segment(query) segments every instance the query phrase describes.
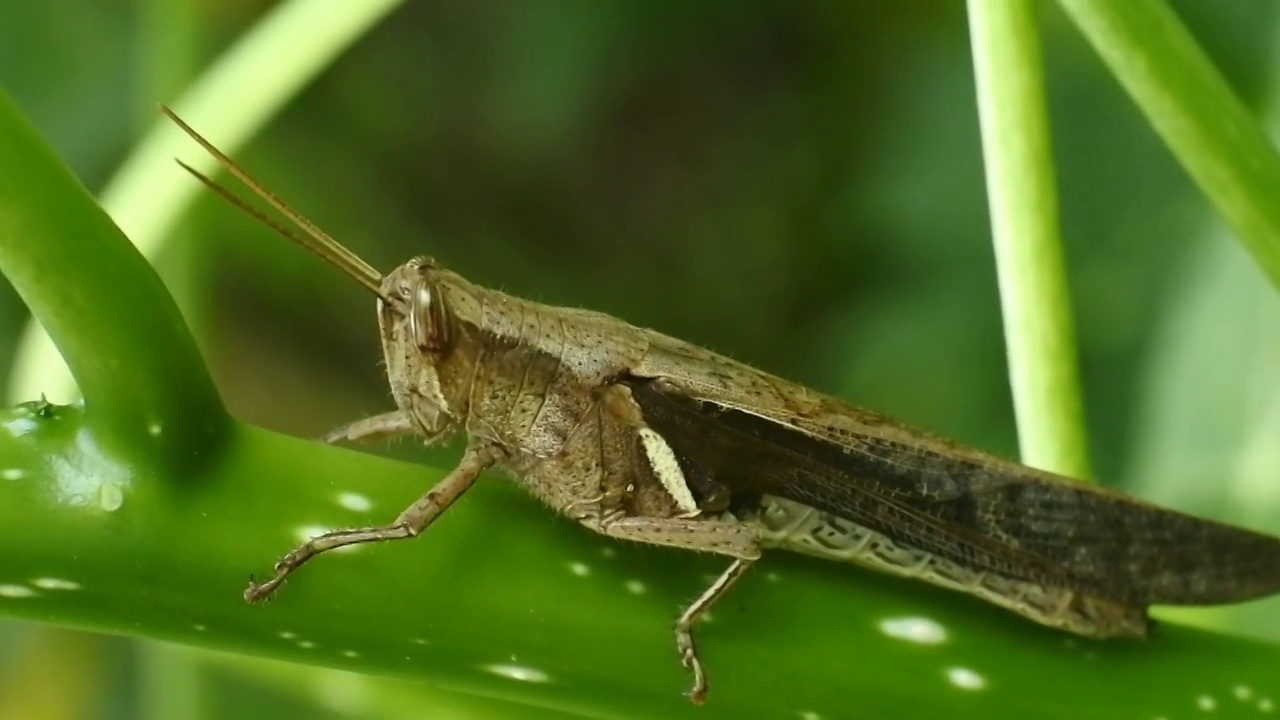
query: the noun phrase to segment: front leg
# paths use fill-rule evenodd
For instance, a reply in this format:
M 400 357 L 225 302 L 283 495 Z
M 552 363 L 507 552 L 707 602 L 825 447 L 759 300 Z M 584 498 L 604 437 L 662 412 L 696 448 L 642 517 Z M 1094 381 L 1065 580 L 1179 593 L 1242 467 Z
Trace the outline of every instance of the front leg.
M 370 442 L 394 438 L 413 433 L 417 431 L 409 415 L 405 411 L 398 410 L 361 419 L 336 428 L 323 436 L 322 441 L 328 444 L 332 444 L 345 441 L 362 442 Z
M 624 517 L 607 518 L 583 520 L 588 527 L 611 537 L 692 550 L 707 551 L 734 557 L 734 561 L 677 619 L 675 630 L 676 647 L 683 664 L 693 672 L 693 685 L 687 694 L 695 704 L 702 704 L 708 688 L 705 673 L 697 654 L 692 632 L 693 625 L 746 571 L 761 554 L 761 541 L 757 532 L 750 528 L 722 521 L 675 518 Z
M 285 578 L 310 559 L 320 554 L 340 547 L 364 543 L 405 539 L 417 536 L 467 490 L 472 486 L 481 473 L 498 459 L 500 453 L 495 447 L 486 446 L 467 450 L 457 467 L 423 496 L 407 508 L 389 525 L 328 532 L 313 538 L 292 551 L 276 564 L 274 576 L 262 583 L 250 583 L 244 594 L 246 601 L 257 602 L 266 598 L 283 582 Z

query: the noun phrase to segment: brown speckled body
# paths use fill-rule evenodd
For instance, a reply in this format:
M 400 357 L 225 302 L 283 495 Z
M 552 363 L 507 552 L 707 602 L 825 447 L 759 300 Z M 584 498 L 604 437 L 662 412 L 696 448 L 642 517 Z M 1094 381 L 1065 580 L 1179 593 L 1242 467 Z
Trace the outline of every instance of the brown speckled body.
M 502 448 L 501 464 L 528 490 L 554 508 L 603 533 L 752 560 L 769 546 L 854 562 L 971 593 L 1043 623 L 1093 637 L 1145 635 L 1147 604 L 1206 604 L 1244 599 L 1280 590 L 1280 543 L 1273 538 L 1168 511 L 1110 491 L 1035 470 L 930 435 L 681 341 L 601 313 L 537 304 L 477 286 L 423 257 L 401 267 L 384 280 L 383 295 L 447 309 L 438 319 L 452 327 L 448 352 L 425 352 L 413 333 L 424 325 L 399 320 L 422 309 L 382 307 L 384 346 L 395 400 L 428 438 L 464 431 L 473 441 Z M 701 474 L 728 488 L 732 502 L 721 510 L 684 514 L 655 474 L 635 436 L 639 427 L 653 428 L 676 450 L 686 476 Z M 643 537 L 609 531 L 624 518 L 677 521 L 678 526 Z

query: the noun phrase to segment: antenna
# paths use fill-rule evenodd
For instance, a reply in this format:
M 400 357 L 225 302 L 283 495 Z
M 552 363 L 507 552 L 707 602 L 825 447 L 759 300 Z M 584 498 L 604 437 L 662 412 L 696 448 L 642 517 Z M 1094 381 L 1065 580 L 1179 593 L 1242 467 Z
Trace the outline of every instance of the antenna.
M 388 303 L 381 291 L 382 274 L 322 230 L 307 218 L 291 208 L 257 181 L 238 165 L 197 132 L 165 105 L 160 105 L 160 110 L 216 159 L 218 163 L 260 198 L 269 204 L 300 229 L 302 234 L 272 218 L 224 186 L 178 159 L 179 165 L 228 202 L 271 228 L 281 235 L 318 256 Z

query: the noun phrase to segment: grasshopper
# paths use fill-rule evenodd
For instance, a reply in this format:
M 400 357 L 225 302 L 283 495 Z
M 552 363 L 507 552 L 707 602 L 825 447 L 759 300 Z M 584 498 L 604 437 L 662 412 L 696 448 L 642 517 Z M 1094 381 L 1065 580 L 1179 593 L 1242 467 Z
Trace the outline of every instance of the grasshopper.
M 729 566 L 675 621 L 675 646 L 692 675 L 691 700 L 701 704 L 709 686 L 692 637 L 696 621 L 771 547 L 860 565 L 969 593 L 1041 624 L 1095 638 L 1146 637 L 1152 627 L 1146 610 L 1151 604 L 1210 605 L 1244 601 L 1280 591 L 1280 539 L 1165 509 L 1107 489 L 1032 468 L 935 436 L 680 340 L 599 312 L 535 303 L 472 283 L 428 257 L 416 257 L 384 276 L 277 198 L 167 108 L 161 109 L 233 175 L 303 232 L 279 224 L 185 163 L 178 162 L 212 190 L 331 264 L 375 296 L 385 365 L 396 409 L 338 428 L 327 441 L 364 441 L 414 434 L 433 444 L 465 433 L 467 446 L 455 469 L 387 525 L 330 532 L 312 538 L 280 559 L 272 577 L 245 590 L 248 602 L 262 601 L 307 560 L 341 546 L 411 538 L 420 534 L 489 469 L 502 469 L 550 508 L 607 537 L 723 555 Z

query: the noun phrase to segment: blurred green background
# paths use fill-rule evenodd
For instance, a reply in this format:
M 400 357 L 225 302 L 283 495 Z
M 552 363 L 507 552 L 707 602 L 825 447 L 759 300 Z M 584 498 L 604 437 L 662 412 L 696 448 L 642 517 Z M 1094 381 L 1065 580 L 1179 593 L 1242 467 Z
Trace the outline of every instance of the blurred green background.
M 409 1 L 339 58 L 236 157 L 271 188 L 381 270 L 427 252 L 474 280 L 544 302 L 592 307 L 647 325 L 991 451 L 1016 457 L 1017 447 L 1004 359 L 964 6 L 961 2 L 682 2 L 667 0 L 454 2 Z M 1280 525 L 1280 303 L 1097 58 L 1051 2 L 1042 14 L 1052 125 L 1093 461 L 1099 479 L 1175 507 L 1276 532 Z M 307 437 L 391 406 L 379 362 L 373 304 L 363 292 L 214 198 L 204 198 L 168 243 L 157 263 L 195 329 L 232 414 L 255 424 Z M 258 0 L 58 0 L 0 5 L 0 81 L 92 191 L 101 188 L 156 116 L 155 102 L 172 101 L 206 64 L 272 7 Z M 0 625 L 0 720 L 134 717 L 163 705 L 148 697 L 172 663 L 198 665 L 210 717 L 362 716 L 361 696 L 332 678 L 284 683 L 269 678 L 302 671 L 226 665 L 123 640 L 10 622 Z M 1280 6 L 1269 0 L 1184 0 L 1172 4 L 1243 98 L 1271 122 L 1280 79 L 1275 53 Z M 1200 620 L 1280 640 L 1280 603 L 1262 602 Z M 7 286 L 0 287 L 0 377 L 7 377 L 26 311 Z

